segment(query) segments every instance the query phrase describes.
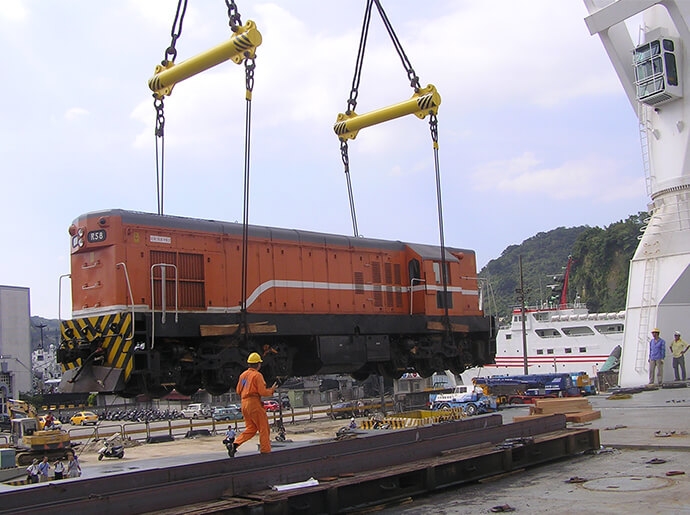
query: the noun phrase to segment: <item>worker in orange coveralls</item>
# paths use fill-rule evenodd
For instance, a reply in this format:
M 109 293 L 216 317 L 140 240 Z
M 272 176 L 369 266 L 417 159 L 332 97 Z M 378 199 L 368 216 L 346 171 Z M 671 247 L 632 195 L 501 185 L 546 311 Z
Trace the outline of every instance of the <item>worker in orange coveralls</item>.
M 240 375 L 237 386 L 236 391 L 241 397 L 241 409 L 246 425 L 245 430 L 235 439 L 231 455 L 233 457 L 239 445 L 251 439 L 258 431 L 260 440 L 260 450 L 262 454 L 271 452 L 270 431 L 267 415 L 261 401 L 261 396 L 272 396 L 277 386 L 275 382 L 270 388 L 266 387 L 264 376 L 259 372 L 262 361 L 260 354 L 254 352 L 249 355 L 247 360 L 248 369 Z

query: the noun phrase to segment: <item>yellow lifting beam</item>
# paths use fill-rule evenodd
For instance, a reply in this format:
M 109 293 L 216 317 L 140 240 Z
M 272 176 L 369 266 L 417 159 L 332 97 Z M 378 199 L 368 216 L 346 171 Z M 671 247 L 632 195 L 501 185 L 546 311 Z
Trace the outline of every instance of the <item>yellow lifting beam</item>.
M 361 129 L 408 115 L 413 114 L 422 119 L 429 115 L 436 115 L 441 102 L 441 98 L 434 85 L 430 84 L 414 93 L 410 99 L 405 101 L 360 115 L 353 111 L 348 114 L 344 113 L 339 113 L 334 127 L 334 131 L 341 141 L 348 139 L 355 139 Z
M 229 40 L 189 59 L 177 64 L 169 62 L 165 65 L 157 65 L 154 72 L 154 76 L 149 79 L 148 83 L 149 87 L 154 93 L 154 97 L 160 99 L 170 94 L 175 84 L 231 59 L 239 65 L 245 58 L 254 58 L 256 48 L 262 43 L 262 37 L 253 21 L 248 20 L 246 24 L 239 27 Z

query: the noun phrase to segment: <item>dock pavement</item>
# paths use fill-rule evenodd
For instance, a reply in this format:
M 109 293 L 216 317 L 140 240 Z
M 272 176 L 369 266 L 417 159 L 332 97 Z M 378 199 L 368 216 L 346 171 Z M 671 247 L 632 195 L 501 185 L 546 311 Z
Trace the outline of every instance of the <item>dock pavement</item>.
M 567 424 L 571 427 L 590 427 L 600 429 L 601 450 L 582 456 L 511 473 L 498 478 L 492 478 L 381 508 L 378 514 L 415 515 L 429 514 L 466 515 L 506 512 L 529 514 L 550 514 L 581 513 L 596 514 L 675 515 L 690 514 L 690 386 L 676 383 L 664 388 L 625 389 L 614 395 L 612 391 L 588 397 L 593 409 L 601 411 L 601 418 L 581 424 Z M 527 407 L 503 409 L 504 423 L 509 423 L 514 416 L 525 416 L 529 412 Z

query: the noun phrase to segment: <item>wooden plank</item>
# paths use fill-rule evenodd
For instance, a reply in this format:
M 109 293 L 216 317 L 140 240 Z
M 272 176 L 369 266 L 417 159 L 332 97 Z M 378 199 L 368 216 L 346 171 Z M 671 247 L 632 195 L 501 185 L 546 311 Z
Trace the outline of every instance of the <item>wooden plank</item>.
M 542 399 L 536 400 L 534 405 L 530 409 L 530 414 L 561 414 L 592 410 L 591 404 L 586 399 L 580 398 L 559 398 L 557 399 Z
M 469 325 L 463 324 L 451 323 L 451 331 L 455 333 L 469 333 Z M 427 321 L 427 329 L 437 331 L 445 331 L 445 326 L 442 322 L 432 321 Z
M 532 414 L 530 415 L 514 417 L 513 422 L 529 421 L 537 419 L 552 416 L 548 414 Z
M 549 398 L 539 399 L 535 400 L 535 406 L 543 407 L 554 406 L 558 406 L 581 405 L 588 406 L 590 405 L 589 401 L 585 398 L 581 397 L 564 397 L 560 398 Z
M 585 411 L 574 413 L 570 413 L 566 414 L 566 420 L 569 422 L 579 423 L 586 422 L 594 420 L 601 418 L 601 412 L 597 410 L 592 410 L 590 411 Z
M 229 324 L 225 325 L 200 325 L 200 335 L 205 337 L 212 336 L 227 336 L 237 334 L 243 334 L 245 330 L 241 329 L 238 333 L 239 324 Z M 274 325 L 263 321 L 258 323 L 253 323 L 249 325 L 249 334 L 259 334 L 276 333 L 278 328 Z

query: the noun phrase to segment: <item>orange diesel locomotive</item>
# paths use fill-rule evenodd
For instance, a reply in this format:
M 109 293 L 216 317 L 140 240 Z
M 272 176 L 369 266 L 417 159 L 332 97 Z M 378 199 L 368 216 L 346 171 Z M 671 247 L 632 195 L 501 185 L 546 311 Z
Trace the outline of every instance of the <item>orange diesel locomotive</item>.
M 425 376 L 448 368 L 455 372 L 492 362 L 495 354 L 494 321 L 480 310 L 474 251 L 446 248 L 447 282 L 443 287 L 440 247 L 249 225 L 244 310 L 242 284 L 242 224 L 113 210 L 81 215 L 70 227 L 73 318 L 62 322 L 58 360 L 63 368 L 62 391 L 107 391 L 130 397 L 144 392 L 157 397 L 175 388 L 186 395 L 203 388 L 216 396 L 233 388 L 250 352 L 259 352 L 265 361 L 262 370 L 269 385 L 277 377 L 347 372 L 359 380 L 373 373 L 395 378 L 411 370 Z

